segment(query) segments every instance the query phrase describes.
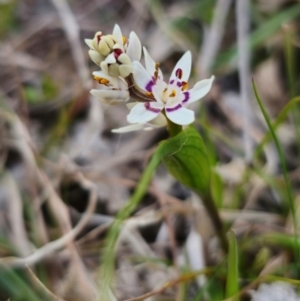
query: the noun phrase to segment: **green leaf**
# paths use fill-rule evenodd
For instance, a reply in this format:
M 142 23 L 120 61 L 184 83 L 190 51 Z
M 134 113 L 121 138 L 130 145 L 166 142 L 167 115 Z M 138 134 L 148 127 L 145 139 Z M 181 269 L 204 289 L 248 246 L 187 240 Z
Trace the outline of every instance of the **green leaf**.
M 234 232 L 231 230 L 229 234 L 229 243 L 228 264 L 228 270 L 226 286 L 226 298 L 231 297 L 236 293 L 237 293 L 239 289 L 238 280 L 238 251 L 236 239 Z
M 300 240 L 297 236 L 296 240 L 294 235 L 283 233 L 285 234 L 279 233 L 268 233 L 263 235 L 262 234 L 262 238 L 265 243 L 271 245 L 279 246 L 287 249 L 297 251 L 299 247 L 300 243 Z
M 193 127 L 189 127 L 170 139 L 162 142 L 159 146 L 157 151 L 161 156 L 163 162 L 170 174 L 174 176 L 177 180 L 186 186 L 203 195 L 207 194 L 210 188 L 210 166 L 205 147 L 202 139 L 198 133 Z
M 287 196 L 288 196 L 289 206 L 291 213 L 293 222 L 293 226 L 295 230 L 298 229 L 298 221 L 296 217 L 296 211 L 294 201 L 292 188 L 288 174 L 285 157 L 281 146 L 273 127 L 270 119 L 259 96 L 254 80 L 253 81 L 253 87 L 255 96 L 262 113 L 269 129 L 271 135 L 275 144 L 276 149 L 279 157 L 280 163 L 282 169 L 284 181 L 286 186 Z M 298 249 L 295 252 L 296 258 L 300 259 L 300 248 L 298 244 L 297 243 L 297 234 L 296 231 L 294 237 L 296 245 L 298 245 Z
M 168 140 L 161 143 L 158 148 L 156 154 L 162 157 L 163 162 L 170 174 L 187 187 L 193 190 L 200 196 L 205 207 L 212 220 L 224 252 L 227 253 L 228 245 L 224 227 L 221 220 L 210 191 L 211 186 L 211 166 L 209 158 L 207 154 L 204 142 L 197 131 L 193 128 L 189 127 Z
M 202 196 L 204 196 L 203 201 L 213 221 L 222 246 L 226 254 L 227 251 L 227 242 L 222 223 L 219 217 L 213 201 L 210 196 L 210 164 L 208 159 L 203 141 L 198 132 L 194 128 L 189 127 L 168 140 L 161 142 L 151 159 L 142 176 L 133 194 L 127 203 L 118 213 L 109 231 L 105 244 L 104 251 L 102 255 L 102 266 L 100 270 L 101 288 L 102 293 L 101 300 L 110 300 L 108 287 L 109 288 L 113 278 L 115 251 L 116 244 L 123 221 L 130 216 L 133 211 L 138 205 L 146 192 L 154 172 L 161 161 L 163 162 L 170 173 L 180 182 Z
M 212 197 L 215 203 L 218 208 L 222 208 L 223 202 L 223 193 L 224 187 L 221 176 L 216 172 L 214 170 L 211 174 L 211 183 L 210 188 Z

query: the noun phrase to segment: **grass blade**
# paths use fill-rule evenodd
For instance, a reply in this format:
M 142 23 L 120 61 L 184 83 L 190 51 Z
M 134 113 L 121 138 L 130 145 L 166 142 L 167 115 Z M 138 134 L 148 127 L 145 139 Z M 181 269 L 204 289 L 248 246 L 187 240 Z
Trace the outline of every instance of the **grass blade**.
M 268 115 L 258 94 L 258 93 L 254 80 L 253 81 L 253 87 L 256 99 L 258 103 L 265 120 L 269 129 L 271 135 L 274 141 L 278 155 L 280 160 L 280 164 L 282 169 L 284 180 L 286 186 L 287 194 L 288 199 L 293 222 L 294 229 L 296 232 L 297 228 L 297 221 L 295 211 L 295 207 L 293 198 L 291 185 L 290 181 L 288 177 L 286 164 L 284 154 L 283 156 L 283 151 L 274 130 L 270 119 Z M 296 251 L 296 258 L 299 258 L 299 246 Z M 295 239 L 297 239 L 296 235 L 295 234 Z
M 228 270 L 226 286 L 226 298 L 233 296 L 234 294 L 238 292 L 239 288 L 238 279 L 238 249 L 235 234 L 232 229 L 229 233 L 229 243 L 228 264 Z

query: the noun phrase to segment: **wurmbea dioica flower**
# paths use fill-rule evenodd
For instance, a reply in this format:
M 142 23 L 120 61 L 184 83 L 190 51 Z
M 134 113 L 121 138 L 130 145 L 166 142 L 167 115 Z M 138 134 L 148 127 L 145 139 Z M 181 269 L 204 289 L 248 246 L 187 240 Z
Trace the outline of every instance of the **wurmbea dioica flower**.
M 104 35 L 100 31 L 96 33 L 93 39 L 85 39 L 86 44 L 90 47 L 89 54 L 91 58 L 95 63 L 101 67 L 102 71 L 108 75 L 115 77 L 120 76 L 124 78 L 128 76 L 132 71 L 132 61 L 139 61 L 141 57 L 141 44 L 139 39 L 135 33 L 131 32 L 128 39 L 122 35 L 121 28 L 117 25 L 115 25 L 112 35 Z
M 191 54 L 189 51 L 185 53 L 175 66 L 168 83 L 164 81 L 163 76 L 158 63 L 155 63 L 144 47 L 145 65 L 145 69 L 139 61 L 141 57 L 141 44 L 138 38 L 134 32 L 130 33 L 129 40 L 123 37 L 119 26 L 115 25 L 112 35 L 103 35 L 102 32 L 97 32 L 93 40 L 85 40 L 87 44 L 90 48 L 89 53 L 92 60 L 101 67 L 101 71 L 93 72 L 94 78 L 100 85 L 100 89 L 95 89 L 91 90 L 91 94 L 107 104 L 114 105 L 126 103 L 130 99 L 136 102 L 127 104 L 130 111 L 127 117 L 128 122 L 132 124 L 112 131 L 117 133 L 142 129 L 147 130 L 167 125 L 167 118 L 177 125 L 187 125 L 193 122 L 195 118 L 193 111 L 186 108 L 187 105 L 201 98 L 207 94 L 211 88 L 214 77 L 199 82 L 190 90 L 188 90 L 188 81 L 191 70 Z
M 199 82 L 190 90 L 188 90 L 188 81 L 191 70 L 191 55 L 190 51 L 186 52 L 178 62 L 175 67 L 172 73 L 168 85 L 163 79 L 162 73 L 157 63 L 155 63 L 144 47 L 144 52 L 146 69 L 137 61 L 132 63 L 133 67 L 133 78 L 136 85 L 143 90 L 145 95 L 149 96 L 149 100 L 134 106 L 127 117 L 128 122 L 134 124 L 141 124 L 149 122 L 164 112 L 167 118 L 171 120 L 174 123 L 180 125 L 187 125 L 192 123 L 195 119 L 194 112 L 186 108 L 185 106 L 200 99 L 208 93 L 211 88 L 214 77 Z

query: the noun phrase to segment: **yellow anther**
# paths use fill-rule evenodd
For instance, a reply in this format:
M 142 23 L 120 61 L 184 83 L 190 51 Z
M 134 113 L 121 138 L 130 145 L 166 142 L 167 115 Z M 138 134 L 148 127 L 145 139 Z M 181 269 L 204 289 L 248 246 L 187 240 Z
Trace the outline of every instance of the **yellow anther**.
M 175 97 L 176 95 L 176 91 L 174 90 L 172 90 L 171 95 L 170 93 L 169 97 Z
M 124 36 L 122 36 L 123 44 L 124 46 L 126 44 L 127 40 L 128 39 Z
M 182 87 L 181 90 L 184 91 L 188 89 L 188 83 L 183 81 L 182 83 Z
M 158 78 L 159 64 L 160 63 L 155 63 L 155 67 L 154 78 L 157 79 Z
M 149 97 L 153 97 L 153 94 L 151 92 L 147 91 L 146 90 L 145 95 Z
M 99 84 L 108 85 L 109 84 L 109 80 L 106 79 L 101 77 L 95 76 L 94 75 L 94 80 L 98 82 Z

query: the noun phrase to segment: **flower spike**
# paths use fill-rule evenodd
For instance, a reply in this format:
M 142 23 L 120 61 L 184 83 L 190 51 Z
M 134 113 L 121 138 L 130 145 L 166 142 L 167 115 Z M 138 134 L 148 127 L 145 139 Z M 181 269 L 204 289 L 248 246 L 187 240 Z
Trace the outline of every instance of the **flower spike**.
M 100 31 L 96 33 L 93 39 L 85 39 L 86 44 L 90 47 L 89 53 L 90 57 L 95 63 L 101 67 L 102 71 L 111 76 L 115 77 L 120 76 L 126 78 L 132 71 L 131 62 L 140 60 L 141 56 L 141 44 L 139 39 L 135 33 L 131 32 L 128 39 L 122 35 L 120 27 L 116 24 L 113 29 L 113 33 L 109 35 L 105 35 Z

